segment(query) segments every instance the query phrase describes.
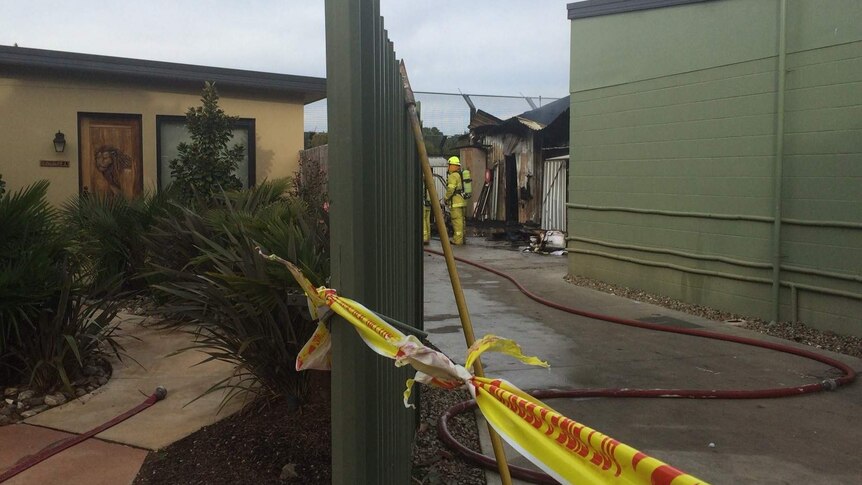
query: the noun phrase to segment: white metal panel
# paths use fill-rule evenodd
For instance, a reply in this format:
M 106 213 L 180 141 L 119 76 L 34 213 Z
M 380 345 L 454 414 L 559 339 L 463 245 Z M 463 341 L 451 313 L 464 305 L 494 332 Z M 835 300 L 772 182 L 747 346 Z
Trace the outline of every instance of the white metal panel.
M 442 200 L 445 196 L 446 186 L 443 180 L 447 180 L 448 174 L 448 164 L 443 166 L 432 166 L 432 172 L 435 176 L 435 186 L 437 193 L 438 197 Z M 437 177 L 438 174 L 441 177 Z M 440 179 L 442 176 L 442 180 Z
M 541 228 L 547 230 L 558 230 L 566 233 L 566 219 L 567 173 L 568 157 L 549 159 L 544 161 L 543 198 Z

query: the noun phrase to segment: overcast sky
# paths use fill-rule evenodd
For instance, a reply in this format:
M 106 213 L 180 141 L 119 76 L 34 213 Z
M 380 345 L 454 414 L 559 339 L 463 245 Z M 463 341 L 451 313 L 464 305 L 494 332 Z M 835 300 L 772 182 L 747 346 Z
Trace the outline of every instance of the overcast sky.
M 163 0 L 128 1 L 104 0 L 0 0 L 0 44 L 28 47 L 304 75 L 325 76 L 324 0 L 167 1 Z M 406 60 L 415 90 L 458 92 L 557 97 L 567 95 L 569 31 L 565 0 L 381 0 L 382 13 L 398 56 Z
M 0 0 L 0 44 L 35 48 L 322 77 L 326 76 L 324 0 L 141 0 L 137 1 L 103 0 Z M 381 0 L 381 11 L 398 56 L 406 61 L 414 90 L 555 98 L 568 95 L 569 31 L 565 0 Z M 461 97 L 417 95 L 423 106 L 423 120 L 449 134 L 465 132 L 470 111 Z M 472 98 L 477 107 L 504 119 L 531 109 L 524 99 Z M 305 107 L 305 130 L 326 131 L 326 100 Z

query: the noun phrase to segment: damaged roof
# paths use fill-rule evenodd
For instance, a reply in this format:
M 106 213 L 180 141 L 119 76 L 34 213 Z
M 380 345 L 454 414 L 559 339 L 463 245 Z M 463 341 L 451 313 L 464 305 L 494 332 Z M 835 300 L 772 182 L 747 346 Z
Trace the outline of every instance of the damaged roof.
M 480 109 L 473 114 L 473 115 L 468 126 L 469 129 L 473 129 L 485 126 L 494 126 L 498 125 L 503 122 L 503 120 L 492 115 Z
M 542 131 L 567 112 L 570 105 L 570 97 L 566 96 L 539 108 L 525 112 L 505 120 L 499 119 L 479 109 L 472 117 L 469 125 L 470 131 L 475 130 L 487 133 L 526 127 L 528 129 L 534 131 Z
M 570 107 L 570 97 L 566 96 L 541 107 L 530 111 L 525 112 L 515 117 L 518 121 L 535 131 L 543 129 L 554 121 Z

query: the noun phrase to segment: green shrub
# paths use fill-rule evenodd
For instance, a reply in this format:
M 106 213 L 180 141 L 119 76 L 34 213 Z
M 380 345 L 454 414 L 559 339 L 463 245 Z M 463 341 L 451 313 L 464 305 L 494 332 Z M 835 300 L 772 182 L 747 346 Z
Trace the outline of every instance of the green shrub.
M 299 169 L 294 178 L 295 182 L 291 191 L 292 195 L 306 204 L 310 219 L 317 227 L 315 232 L 320 233 L 320 238 L 328 242 L 328 206 L 329 202 L 328 189 L 328 176 L 326 170 L 317 159 L 312 159 L 301 155 Z
M 142 290 L 147 284 L 140 277 L 145 269 L 147 254 L 143 236 L 159 218 L 171 209 L 172 191 L 163 191 L 132 199 L 94 194 L 80 195 L 67 202 L 62 211 L 63 226 L 72 251 L 88 266 L 94 279 L 93 284 L 97 286 L 105 286 L 107 282 L 117 279 L 124 290 Z
M 268 397 L 284 395 L 302 400 L 307 390 L 306 376 L 295 371 L 295 357 L 314 329 L 304 308 L 292 306 L 286 290 L 298 286 L 285 268 L 268 263 L 259 256 L 255 248 L 260 245 L 298 264 L 320 285 L 327 279 L 329 268 L 328 244 L 312 224 L 305 204 L 289 195 L 291 184 L 286 179 L 263 183 L 252 189 L 231 193 L 222 193 L 208 210 L 183 209 L 162 219 L 147 236 L 154 271 L 150 275 L 160 307 L 158 312 L 169 321 L 194 324 L 191 330 L 197 337 L 193 348 L 209 354 L 208 360 L 221 360 L 237 364 L 235 375 L 217 384 L 210 390 L 227 389 L 226 402 L 246 390 Z
M 2 174 L 0 174 L 0 196 L 2 196 L 5 192 L 6 183 L 2 178 Z
M 110 344 L 117 353 L 119 348 L 113 340 L 116 280 L 104 280 L 104 286 L 96 287 L 89 284 L 93 277 L 85 274 L 87 270 L 67 247 L 68 237 L 61 230 L 56 212 L 46 201 L 48 182 L 42 181 L 0 198 L 0 281 L 0 376 L 3 382 L 19 383 L 28 381 L 39 390 L 46 390 L 62 383 L 69 386 L 69 380 L 79 372 L 83 361 L 103 351 L 102 342 Z
M 201 99 L 202 106 L 189 108 L 186 114 L 186 125 L 192 139 L 191 143 L 180 143 L 178 147 L 178 158 L 171 160 L 169 164 L 174 183 L 185 202 L 197 197 L 206 199 L 222 191 L 239 190 L 242 186 L 241 182 L 235 174 L 239 163 L 244 158 L 245 148 L 243 144 L 237 144 L 232 147 L 228 146 L 233 136 L 231 126 L 239 117 L 228 116 L 218 105 L 219 98 L 214 83 L 206 82 Z
M 66 256 L 56 221 L 56 214 L 45 198 L 48 186 L 47 181 L 42 181 L 13 193 L 7 193 L 0 198 L 0 283 L 0 355 L 4 354 L 12 343 L 18 342 L 34 324 L 35 316 L 41 311 L 43 303 L 56 292 L 60 274 L 60 264 Z
M 40 311 L 28 322 L 33 324 L 18 342 L 10 346 L 10 355 L 20 366 L 21 376 L 34 388 L 40 391 L 47 391 L 61 384 L 71 391 L 71 382 L 80 375 L 85 361 L 106 353 L 103 344 L 108 344 L 118 358 L 122 349 L 114 338 L 119 323 L 115 320 L 119 307 L 119 300 L 115 299 L 110 288 L 103 288 L 93 292 L 93 288 L 79 286 L 80 276 L 67 269 L 62 272 L 55 293 L 42 302 Z

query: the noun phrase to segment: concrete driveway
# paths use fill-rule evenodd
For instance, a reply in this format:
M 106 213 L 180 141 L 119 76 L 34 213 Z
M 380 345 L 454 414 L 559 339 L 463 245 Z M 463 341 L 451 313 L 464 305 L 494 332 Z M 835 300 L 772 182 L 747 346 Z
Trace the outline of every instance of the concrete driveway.
M 814 484 L 862 484 L 862 417 L 862 383 L 838 391 L 793 398 L 758 400 L 604 399 L 553 400 L 547 403 L 565 415 L 711 483 Z M 805 384 L 836 376 L 839 372 L 820 363 L 780 353 L 730 343 L 638 329 L 575 316 L 545 307 L 525 297 L 508 282 L 488 272 L 458 264 L 477 337 L 490 333 L 518 340 L 526 354 L 535 355 L 550 362 L 551 370 L 526 366 L 501 355 L 483 357 L 487 376 L 506 378 L 523 389 L 624 387 L 631 388 L 751 389 Z M 475 244 L 456 248 L 456 255 L 506 271 L 546 298 L 583 309 L 635 319 L 645 319 L 725 333 L 781 341 L 734 326 L 568 284 L 563 279 L 567 268 L 566 257 L 544 256 Z M 443 258 L 425 253 L 425 324 L 431 341 L 458 362 L 464 361 L 465 346 Z M 862 360 L 825 352 L 850 364 L 862 371 Z M 524 466 L 529 464 L 509 448 L 512 463 Z M 495 483 L 496 474 L 488 473 L 489 483 Z

